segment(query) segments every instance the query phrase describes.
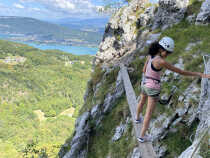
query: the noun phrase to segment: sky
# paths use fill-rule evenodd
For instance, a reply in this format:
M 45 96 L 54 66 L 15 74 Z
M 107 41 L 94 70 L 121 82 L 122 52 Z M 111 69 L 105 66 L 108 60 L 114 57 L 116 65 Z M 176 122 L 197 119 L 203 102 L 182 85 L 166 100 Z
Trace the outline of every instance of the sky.
M 60 19 L 68 17 L 83 18 L 93 18 L 107 16 L 98 13 L 97 10 L 102 7 L 106 2 L 115 1 L 120 1 L 118 0 L 0 0 L 0 16 L 18 16 L 31 17 L 39 19 L 47 20 Z M 150 0 L 153 1 L 157 1 L 155 0 Z

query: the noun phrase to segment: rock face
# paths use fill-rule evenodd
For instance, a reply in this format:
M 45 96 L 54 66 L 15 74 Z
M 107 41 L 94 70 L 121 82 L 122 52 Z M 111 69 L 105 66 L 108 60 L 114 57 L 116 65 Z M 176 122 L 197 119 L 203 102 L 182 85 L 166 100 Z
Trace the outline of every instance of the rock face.
M 91 130 L 91 122 L 95 122 L 93 126 L 100 126 L 100 123 L 106 113 L 110 111 L 114 106 L 117 100 L 121 97 L 124 92 L 124 89 L 121 78 L 119 72 L 116 83 L 116 87 L 113 93 L 108 93 L 106 96 L 103 104 L 98 104 L 94 106 L 93 107 L 90 111 L 91 112 L 86 112 L 84 113 L 77 119 L 75 127 L 75 133 L 70 145 L 71 146 L 71 150 L 63 156 L 63 152 L 65 152 L 61 149 L 59 153 L 60 157 L 67 158 L 86 158 L 88 141 Z M 118 131 L 114 139 L 117 138 L 119 139 L 121 133 L 122 134 L 123 133 L 126 127 L 126 125 L 122 125 L 116 130 Z M 63 146 L 67 146 L 70 144 L 67 144 Z M 106 73 L 103 75 L 106 76 Z M 104 79 L 105 81 L 105 76 Z
M 134 148 L 133 152 L 131 156 L 132 157 L 127 157 L 130 158 L 141 158 L 141 154 L 139 150 L 139 148 Z
M 145 12 L 142 14 L 140 14 L 140 16 L 137 22 L 137 27 L 146 26 L 151 25 L 151 20 L 152 22 L 155 12 L 155 8 L 153 5 L 152 7 L 146 8 Z
M 144 4 L 148 1 L 146 0 L 132 0 L 134 1 L 130 2 L 128 7 L 124 7 L 119 10 L 110 20 L 108 24 L 106 26 L 104 36 L 102 41 L 100 45 L 99 46 L 99 51 L 96 56 L 95 60 L 95 64 L 102 62 L 108 62 L 113 59 L 122 57 L 125 53 L 131 49 L 133 42 L 132 41 L 136 39 L 137 34 L 135 33 L 136 29 L 135 24 L 137 20 L 138 16 L 137 15 L 137 11 L 144 8 Z
M 207 135 L 210 135 L 210 129 L 209 131 L 210 123 L 210 81 L 207 79 L 202 79 L 202 89 L 198 111 L 198 115 L 200 120 L 200 123 L 197 128 L 195 138 L 191 146 L 186 149 L 179 157 L 179 158 L 183 158 L 190 157 L 195 158 L 200 157 L 199 155 L 200 143 L 202 140 L 204 135 L 207 133 Z M 208 75 L 210 72 L 210 61 L 209 59 L 206 69 L 205 68 L 206 72 Z
M 159 27 L 162 27 L 160 28 L 165 29 L 170 26 L 181 21 L 184 17 L 184 15 L 186 11 L 187 7 L 189 3 L 189 0 L 159 0 L 159 7 L 157 13 L 155 15 L 154 19 L 154 23 L 152 27 L 153 30 Z
M 198 15 L 196 19 L 196 24 L 209 24 L 210 22 L 210 0 L 205 0 L 205 3 L 204 1 L 201 7 L 200 13 Z
M 155 142 L 154 145 L 155 143 L 154 147 L 159 157 L 163 157 L 166 151 L 166 149 L 167 147 L 160 145 L 159 142 L 166 137 L 168 133 L 173 131 L 176 132 L 176 128 L 173 128 L 180 122 L 186 122 L 190 125 L 195 119 L 196 118 L 196 114 L 193 113 L 196 111 L 198 111 L 198 106 L 192 106 L 191 102 L 192 98 L 194 101 L 199 100 L 200 90 L 200 89 L 196 83 L 196 81 L 195 80 L 183 93 L 183 94 L 179 96 L 179 101 L 183 103 L 182 107 L 177 108 L 172 115 L 162 114 L 153 120 L 152 119 L 150 124 L 149 131 L 151 132 L 149 132 Z M 168 109 L 171 108 L 169 103 Z
M 116 127 L 114 136 L 112 137 L 112 141 L 116 141 L 120 139 L 122 136 L 124 132 L 126 132 L 128 124 L 131 120 L 132 119 L 128 117 L 125 124 L 122 124 L 122 123 L 118 126 Z
M 88 121 L 90 117 L 90 113 L 88 112 L 86 112 L 78 118 L 76 122 L 75 129 L 75 135 L 72 140 L 71 145 L 71 149 L 68 153 L 67 152 L 63 158 L 84 158 L 86 157 L 87 149 L 86 151 L 87 143 L 89 142 L 87 142 L 89 135 L 89 126 Z

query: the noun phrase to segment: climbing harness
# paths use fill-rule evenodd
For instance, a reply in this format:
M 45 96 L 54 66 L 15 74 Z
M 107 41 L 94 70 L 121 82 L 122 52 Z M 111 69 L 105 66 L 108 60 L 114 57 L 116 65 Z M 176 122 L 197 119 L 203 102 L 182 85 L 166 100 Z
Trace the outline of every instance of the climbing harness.
M 177 89 L 176 85 L 175 87 L 174 85 L 171 90 L 170 95 L 168 99 L 159 99 L 159 103 L 163 105 L 167 105 L 170 101 Z
M 151 79 L 157 81 L 159 84 L 161 81 L 155 78 L 149 76 L 145 76 L 146 79 Z
M 169 95 L 168 99 L 159 99 L 159 103 L 163 105 L 167 105 L 169 103 L 177 89 L 179 89 L 175 86 L 172 86 L 171 92 L 170 93 L 170 97 Z M 145 76 L 143 73 L 142 78 L 141 86 L 145 84 L 145 80 L 146 78 L 154 80 L 157 80 L 160 84 L 160 80 L 158 80 L 154 78 L 146 76 Z

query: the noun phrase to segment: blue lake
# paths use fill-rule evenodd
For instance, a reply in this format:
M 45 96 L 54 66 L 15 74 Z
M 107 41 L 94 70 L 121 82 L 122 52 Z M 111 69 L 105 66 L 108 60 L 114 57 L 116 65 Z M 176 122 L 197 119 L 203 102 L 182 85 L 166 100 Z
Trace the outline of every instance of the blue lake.
M 54 44 L 56 45 L 48 44 L 40 44 L 32 43 L 24 42 L 24 44 L 26 44 L 42 50 L 46 50 L 48 49 L 52 50 L 52 49 L 54 50 L 55 49 L 70 53 L 77 55 L 95 55 L 97 53 L 98 49 L 99 48 L 95 48 L 80 46 L 70 46 L 62 45 Z
M 74 54 L 75 55 L 95 55 L 97 53 L 98 49 L 98 48 L 87 47 L 83 46 L 70 46 L 66 45 L 52 44 L 40 44 L 29 42 L 13 41 L 16 42 L 26 44 L 30 46 L 32 46 L 36 48 L 38 48 L 42 50 L 48 50 L 46 49 L 52 50 L 56 50 L 54 49 L 60 50 L 65 52 Z M 0 39 L 10 40 L 11 41 L 9 38 L 11 37 L 8 35 L 6 35 L 0 34 Z

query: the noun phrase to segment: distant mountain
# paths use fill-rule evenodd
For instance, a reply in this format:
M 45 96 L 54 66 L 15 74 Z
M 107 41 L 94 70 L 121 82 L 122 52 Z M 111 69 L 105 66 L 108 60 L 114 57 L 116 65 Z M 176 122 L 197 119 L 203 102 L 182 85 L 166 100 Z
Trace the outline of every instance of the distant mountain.
M 53 22 L 62 26 L 65 26 L 72 29 L 79 29 L 83 31 L 85 30 L 86 31 L 90 31 L 104 33 L 105 26 L 107 23 L 109 19 L 108 17 L 103 17 L 105 18 L 100 18 L 84 19 L 72 18 L 68 18 L 60 19 L 56 21 Z
M 64 27 L 65 25 L 62 26 L 48 22 L 43 21 L 32 18 L 23 17 L 7 16 L 0 16 L 0 34 L 8 35 L 11 38 L 15 40 L 32 41 L 34 41 L 44 43 L 58 43 L 74 45 L 99 45 L 97 44 L 101 41 L 102 35 L 101 33 L 90 31 L 83 31 L 76 29 L 76 27 L 69 29 L 71 28 Z

